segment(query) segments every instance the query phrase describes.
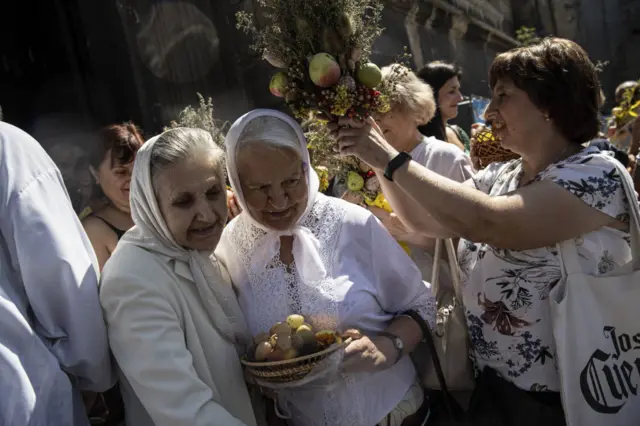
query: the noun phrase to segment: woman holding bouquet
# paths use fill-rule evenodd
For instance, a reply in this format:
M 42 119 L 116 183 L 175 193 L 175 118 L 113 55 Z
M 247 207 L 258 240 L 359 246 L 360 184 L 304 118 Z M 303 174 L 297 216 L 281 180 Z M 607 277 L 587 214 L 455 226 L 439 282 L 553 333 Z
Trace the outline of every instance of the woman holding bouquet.
M 475 397 L 480 410 L 477 421 L 494 406 L 503 425 L 564 425 L 565 421 L 559 392 L 560 385 L 549 303 L 549 291 L 563 276 L 556 244 L 575 238 L 582 269 L 589 276 L 605 274 L 632 260 L 629 242 L 629 204 L 639 202 L 626 197 L 612 156 L 582 144 L 594 138 L 598 132 L 599 84 L 596 69 L 582 48 L 570 40 L 551 38 L 498 55 L 491 66 L 489 77 L 494 96 L 486 115 L 502 145 L 520 155 L 521 159 L 492 164 L 462 185 L 425 168 L 391 146 L 376 122 L 347 120 L 332 125 L 342 154 L 356 155 L 375 169 L 392 206 L 405 223 L 417 232 L 436 237 L 461 237 L 459 251 L 463 280 L 463 295 L 475 364 L 482 372 Z
M 372 215 L 360 207 L 335 198 L 326 197 L 318 192 L 318 177 L 310 166 L 305 137 L 298 123 L 283 113 L 270 110 L 255 110 L 238 119 L 227 134 L 226 142 L 229 179 L 243 212 L 226 227 L 216 254 L 229 271 L 250 331 L 254 335 L 268 331 L 271 326 L 292 314 L 303 314 L 315 329 L 347 332 L 356 339 L 345 348 L 343 368 L 329 388 L 314 386 L 313 382 L 279 398 L 281 411 L 290 413 L 292 426 L 321 426 L 422 425 L 429 409 L 408 355 L 423 337 L 415 320 L 401 313 L 414 310 L 432 324 L 435 320 L 435 301 L 429 289 L 422 281 L 419 271 L 402 249 Z

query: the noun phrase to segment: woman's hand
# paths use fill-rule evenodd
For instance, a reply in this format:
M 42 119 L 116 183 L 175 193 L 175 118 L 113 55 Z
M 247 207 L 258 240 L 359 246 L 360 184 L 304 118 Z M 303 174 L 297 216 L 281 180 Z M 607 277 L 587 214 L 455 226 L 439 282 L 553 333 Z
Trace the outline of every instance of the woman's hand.
M 338 142 L 338 150 L 340 154 L 344 156 L 353 155 L 370 165 L 373 169 L 383 170 L 387 165 L 398 153 L 385 139 L 382 132 L 374 120 L 370 117 L 362 121 L 341 117 L 338 121 L 329 123 L 328 126 L 332 134 Z
M 239 215 L 242 211 L 238 203 L 234 193 L 230 190 L 227 190 L 227 196 L 228 216 L 229 221 Z
M 344 334 L 354 339 L 345 349 L 343 365 L 344 370 L 350 372 L 374 372 L 386 369 L 393 365 L 397 357 L 397 351 L 389 338 L 382 337 L 371 340 L 368 336 L 363 336 L 358 332 L 354 330 L 350 330 L 352 333 L 347 332 Z

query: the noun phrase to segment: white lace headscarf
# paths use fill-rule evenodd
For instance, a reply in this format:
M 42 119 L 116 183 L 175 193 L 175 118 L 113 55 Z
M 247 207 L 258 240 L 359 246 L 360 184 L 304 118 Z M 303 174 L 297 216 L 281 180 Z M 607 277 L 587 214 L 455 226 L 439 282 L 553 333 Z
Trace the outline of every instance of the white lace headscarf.
M 157 202 L 151 175 L 151 158 L 155 143 L 162 134 L 146 142 L 137 153 L 133 170 L 130 188 L 130 205 L 132 218 L 135 226 L 124 235 L 121 242 L 138 246 L 148 251 L 153 252 L 172 258 L 172 262 L 182 262 L 186 264 L 212 322 L 214 326 L 224 338 L 236 345 L 239 352 L 244 352 L 244 347 L 248 342 L 248 333 L 245 321 L 225 270 L 221 266 L 211 252 L 203 252 L 186 248 L 177 244 L 164 219 Z
M 266 109 L 257 109 L 246 114 L 238 119 L 229 130 L 225 139 L 227 158 L 228 177 L 238 202 L 242 208 L 242 217 L 266 233 L 255 243 L 256 249 L 250 261 L 250 267 L 254 272 L 261 273 L 272 259 L 279 253 L 280 245 L 280 237 L 290 235 L 294 237 L 292 252 L 298 271 L 303 282 L 317 282 L 325 277 L 326 271 L 319 253 L 320 243 L 308 228 L 302 225 L 314 204 L 319 186 L 318 176 L 311 166 L 307 143 L 302 129 L 296 121 L 287 115 L 278 111 Z M 289 229 L 284 231 L 272 229 L 262 224 L 249 213 L 242 191 L 236 162 L 239 148 L 239 143 L 248 124 L 258 118 L 264 116 L 278 118 L 290 126 L 297 140 L 293 141 L 297 148 L 303 163 L 304 170 L 306 177 L 308 198 L 305 210 L 296 223 Z M 253 130 L 251 139 L 259 141 L 259 136 Z M 262 160 L 257 157 L 256 161 Z

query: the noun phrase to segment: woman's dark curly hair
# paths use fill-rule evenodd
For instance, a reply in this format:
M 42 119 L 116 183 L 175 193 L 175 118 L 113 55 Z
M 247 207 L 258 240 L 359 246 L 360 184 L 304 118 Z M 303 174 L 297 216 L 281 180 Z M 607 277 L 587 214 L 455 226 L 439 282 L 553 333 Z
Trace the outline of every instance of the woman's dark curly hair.
M 582 144 L 596 137 L 600 128 L 599 109 L 601 102 L 601 90 L 597 71 L 584 49 L 572 41 L 559 38 L 546 38 L 534 44 L 510 50 L 497 56 L 491 66 L 489 73 L 490 86 L 492 90 L 500 79 L 509 79 L 520 89 L 526 92 L 531 101 L 540 109 L 547 113 L 555 125 L 568 140 Z

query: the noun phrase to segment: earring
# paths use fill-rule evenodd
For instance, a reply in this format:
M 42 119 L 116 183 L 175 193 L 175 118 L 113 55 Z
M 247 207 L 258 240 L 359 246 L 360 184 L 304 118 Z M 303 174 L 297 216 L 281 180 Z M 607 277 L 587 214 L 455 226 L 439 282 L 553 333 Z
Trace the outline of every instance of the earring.
M 545 122 L 546 120 L 547 122 L 550 121 L 550 117 L 548 115 L 544 115 Z

